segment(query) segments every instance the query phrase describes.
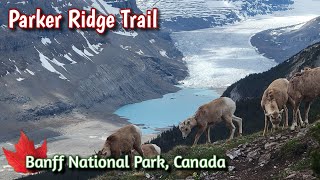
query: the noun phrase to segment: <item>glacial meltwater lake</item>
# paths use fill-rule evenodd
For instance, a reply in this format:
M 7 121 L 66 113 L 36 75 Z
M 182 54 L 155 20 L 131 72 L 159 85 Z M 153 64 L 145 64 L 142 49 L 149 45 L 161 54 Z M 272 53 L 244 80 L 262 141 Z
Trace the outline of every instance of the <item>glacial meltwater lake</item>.
M 216 91 L 211 89 L 207 89 L 185 88 L 175 93 L 166 94 L 162 98 L 149 100 L 134 104 L 127 105 L 120 108 L 114 113 L 122 117 L 128 119 L 130 123 L 136 124 L 140 126 L 143 130 L 143 134 L 148 134 L 157 132 L 174 125 L 176 125 L 181 121 L 193 115 L 200 105 L 204 104 L 220 96 Z

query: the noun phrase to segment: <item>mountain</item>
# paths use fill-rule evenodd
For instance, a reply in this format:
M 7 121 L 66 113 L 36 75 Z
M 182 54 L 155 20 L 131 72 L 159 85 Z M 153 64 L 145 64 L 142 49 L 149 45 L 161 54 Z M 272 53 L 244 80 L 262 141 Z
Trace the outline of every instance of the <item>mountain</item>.
M 0 127 L 0 136 L 5 135 L 19 124 L 44 117 L 70 111 L 76 108 L 82 108 L 87 111 L 92 110 L 110 114 L 119 106 L 161 96 L 166 93 L 177 91 L 176 83 L 187 75 L 187 70 L 182 59 L 182 54 L 174 47 L 168 34 L 155 30 L 147 31 L 143 30 L 127 31 L 121 28 L 121 21 L 118 8 L 130 7 L 139 13 L 135 0 L 105 0 L 67 1 L 63 0 L 43 1 L 29 1 L 23 0 L 18 2 L 12 1 L 0 2 L 0 17 L 1 21 L 0 34 L 0 63 L 0 101 L 1 113 L 0 122 L 5 125 Z M 108 32 L 104 35 L 99 35 L 93 30 L 67 30 L 66 20 L 60 30 L 25 30 L 17 29 L 13 31 L 7 28 L 8 10 L 14 7 L 27 14 L 34 14 L 36 8 L 42 8 L 43 13 L 50 14 L 62 13 L 67 19 L 67 10 L 73 8 L 89 10 L 93 7 L 105 14 L 116 14 L 118 22 L 118 28 Z
M 269 1 L 261 0 L 182 0 L 178 1 L 172 0 L 137 0 L 139 8 L 143 10 L 152 8 L 153 7 L 159 8 L 161 15 L 161 28 L 168 31 L 186 31 L 225 25 L 239 21 L 249 16 L 253 16 L 261 14 L 270 14 L 276 11 L 282 11 L 290 9 L 294 1 L 292 0 L 267 0 Z
M 266 30 L 256 34 L 251 38 L 251 44 L 256 47 L 259 52 L 265 56 L 278 62 L 282 62 L 300 51 L 300 50 L 305 48 L 320 41 L 320 16 L 308 22 L 291 26 Z

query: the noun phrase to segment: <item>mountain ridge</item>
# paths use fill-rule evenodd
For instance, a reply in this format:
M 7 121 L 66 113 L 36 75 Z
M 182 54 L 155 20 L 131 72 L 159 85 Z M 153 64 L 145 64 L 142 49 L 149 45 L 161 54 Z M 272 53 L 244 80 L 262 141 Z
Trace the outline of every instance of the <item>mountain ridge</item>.
M 182 59 L 182 54 L 176 49 L 171 41 L 169 34 L 153 30 L 148 31 L 140 30 L 131 30 L 127 31 L 121 28 L 121 19 L 117 18 L 118 27 L 104 35 L 99 35 L 93 30 L 82 31 L 78 30 L 69 30 L 65 24 L 58 30 L 26 30 L 17 29 L 13 32 L 7 28 L 7 14 L 1 13 L 0 17 L 3 21 L 0 30 L 0 40 L 5 43 L 0 44 L 0 61 L 2 65 L 0 69 L 0 100 L 1 114 L 0 121 L 12 124 L 38 120 L 41 118 L 71 111 L 76 108 L 81 108 L 83 112 L 100 112 L 108 117 L 115 109 L 126 104 L 138 102 L 149 99 L 160 97 L 164 94 L 174 92 L 180 89 L 174 86 L 188 74 L 186 67 Z M 34 13 L 35 8 L 41 7 L 44 12 L 53 14 L 61 13 L 65 16 L 69 8 L 86 9 L 95 8 L 103 14 L 114 13 L 120 17 L 118 8 L 129 7 L 138 13 L 142 12 L 137 8 L 135 0 L 125 1 L 117 1 L 92 0 L 71 2 L 56 0 L 54 1 L 22 1 L 18 3 L 1 3 L 0 12 L 7 12 L 11 8 L 17 8 L 26 14 Z M 4 126 L 1 130 L 1 136 L 12 130 Z

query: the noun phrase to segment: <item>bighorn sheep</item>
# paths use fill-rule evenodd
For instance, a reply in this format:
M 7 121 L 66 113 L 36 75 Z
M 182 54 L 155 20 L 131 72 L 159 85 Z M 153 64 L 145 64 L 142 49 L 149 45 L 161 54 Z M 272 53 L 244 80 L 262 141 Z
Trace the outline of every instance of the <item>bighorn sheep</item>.
M 143 153 L 144 157 L 147 158 L 151 158 L 161 154 L 161 148 L 155 144 L 144 144 L 141 146 Z M 134 150 L 134 154 L 137 155 L 139 154 Z
M 296 73 L 290 80 L 288 90 L 288 94 L 293 101 L 294 102 L 293 115 L 293 122 L 290 130 L 294 130 L 297 125 L 297 120 L 299 111 L 299 107 L 302 101 L 305 101 L 305 106 L 304 123 L 300 118 L 300 122 L 301 126 L 302 126 L 309 123 L 308 120 L 308 116 L 310 108 L 312 102 L 316 97 L 320 96 L 320 67 L 312 69 L 308 68 L 306 69 L 301 73 Z
M 103 157 L 109 157 L 111 156 L 115 158 L 119 158 L 123 152 L 123 154 L 128 154 L 132 157 L 132 151 L 133 149 L 137 151 L 143 157 L 143 153 L 141 147 L 141 138 L 142 134 L 140 128 L 134 125 L 128 125 L 126 126 L 121 128 L 107 138 L 102 150 L 98 152 L 98 156 Z
M 210 130 L 211 126 L 224 120 L 231 133 L 229 139 L 230 140 L 234 138 L 235 127 L 232 121 L 234 120 L 238 124 L 239 128 L 239 135 L 242 135 L 242 119 L 234 115 L 235 109 L 236 111 L 236 106 L 235 102 L 231 99 L 227 97 L 221 97 L 212 101 L 207 104 L 200 106 L 195 115 L 195 116 L 184 121 L 179 124 L 179 128 L 182 133 L 184 140 L 188 136 L 192 128 L 196 126 L 198 127 L 198 131 L 195 138 L 193 145 L 196 145 L 201 135 L 206 131 L 206 142 L 211 144 L 210 135 Z
M 264 92 L 262 98 L 261 102 L 261 106 L 264 111 L 265 117 L 265 125 L 263 135 L 264 136 L 268 130 L 269 123 L 268 118 L 268 116 L 272 124 L 272 130 L 274 129 L 278 129 L 281 121 L 282 119 L 282 114 L 284 110 L 285 112 L 285 122 L 282 124 L 286 127 L 288 127 L 288 110 L 286 105 L 288 101 L 288 93 L 287 93 L 289 82 L 287 79 L 281 78 L 282 79 L 277 79 L 272 82 Z

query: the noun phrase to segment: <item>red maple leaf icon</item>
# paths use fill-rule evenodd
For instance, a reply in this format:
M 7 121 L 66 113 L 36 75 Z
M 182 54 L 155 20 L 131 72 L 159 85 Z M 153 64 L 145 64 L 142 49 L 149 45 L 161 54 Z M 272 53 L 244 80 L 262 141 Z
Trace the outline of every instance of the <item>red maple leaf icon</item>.
M 25 135 L 23 131 L 21 131 L 20 136 L 20 138 L 17 144 L 15 144 L 15 148 L 16 152 L 13 152 L 3 148 L 3 151 L 9 164 L 13 167 L 16 172 L 23 173 L 33 173 L 38 171 L 36 170 L 31 170 L 26 168 L 26 156 L 32 156 L 36 159 L 43 159 L 47 158 L 47 142 L 45 139 L 41 147 L 35 148 L 34 143 L 34 142 L 29 140 L 29 138 Z

